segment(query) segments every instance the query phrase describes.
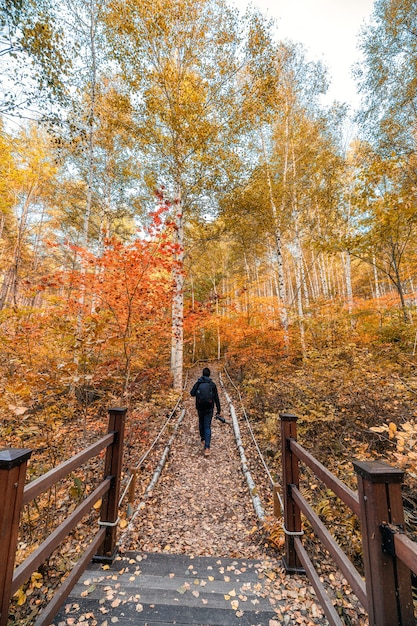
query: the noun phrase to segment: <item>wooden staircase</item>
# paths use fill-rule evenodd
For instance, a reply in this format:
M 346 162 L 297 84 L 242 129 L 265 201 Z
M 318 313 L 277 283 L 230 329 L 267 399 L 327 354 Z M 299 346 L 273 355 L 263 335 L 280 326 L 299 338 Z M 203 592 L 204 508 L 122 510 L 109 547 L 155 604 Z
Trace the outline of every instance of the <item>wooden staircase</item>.
M 276 575 L 271 563 L 247 559 L 237 559 L 153 553 L 132 553 L 117 557 L 111 566 L 92 564 L 75 586 L 60 612 L 52 623 L 56 626 L 65 626 L 76 624 L 106 626 L 132 624 L 143 626 L 191 625 L 196 626 L 267 626 L 271 623 L 276 625 L 276 615 L 266 590 Z

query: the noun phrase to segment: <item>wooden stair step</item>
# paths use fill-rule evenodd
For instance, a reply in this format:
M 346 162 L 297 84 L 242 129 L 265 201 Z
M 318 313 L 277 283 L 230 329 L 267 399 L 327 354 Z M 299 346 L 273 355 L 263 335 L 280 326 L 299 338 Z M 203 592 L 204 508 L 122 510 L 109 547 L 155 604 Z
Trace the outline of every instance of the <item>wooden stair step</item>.
M 99 625 L 107 620 L 107 624 L 136 624 L 140 626 L 188 625 L 201 626 L 263 626 L 276 616 L 262 585 L 265 575 L 266 563 L 259 560 L 222 558 L 153 553 L 128 553 L 117 558 L 109 569 L 94 563 L 83 575 L 53 622 L 57 626 L 66 626 L 74 618 L 76 624 L 82 615 L 85 626 L 96 620 Z M 112 622 L 112 618 L 117 618 L 118 622 Z

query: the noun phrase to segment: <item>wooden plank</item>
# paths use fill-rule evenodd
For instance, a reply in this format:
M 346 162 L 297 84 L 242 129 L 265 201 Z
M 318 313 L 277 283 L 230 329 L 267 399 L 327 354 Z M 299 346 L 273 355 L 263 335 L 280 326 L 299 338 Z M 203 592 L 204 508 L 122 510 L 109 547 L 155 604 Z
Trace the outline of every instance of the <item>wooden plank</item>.
M 370 626 L 390 626 L 401 623 L 402 626 L 414 626 L 413 608 L 409 601 L 403 602 L 411 592 L 411 583 L 409 570 L 408 577 L 402 577 L 403 590 L 398 590 L 395 558 L 382 551 L 382 537 L 380 528 L 382 524 L 397 523 L 391 518 L 401 519 L 400 511 L 402 507 L 401 486 L 403 472 L 380 462 L 364 462 L 354 461 L 355 470 L 358 476 L 358 491 L 361 510 L 361 523 L 366 585 L 368 601 L 368 612 Z
M 66 476 L 72 471 L 78 468 L 84 463 L 97 454 L 112 443 L 115 435 L 111 433 L 105 436 L 98 441 L 61 464 L 28 484 L 24 489 L 23 498 L 23 505 L 28 503 Z
M 366 587 L 364 582 L 354 566 L 334 539 L 326 527 L 315 512 L 310 506 L 297 489 L 292 489 L 293 498 L 310 522 L 315 532 L 322 542 L 337 565 L 340 569 L 350 585 L 353 591 L 365 609 L 367 608 L 367 604 Z
M 51 555 L 54 550 L 77 524 L 91 509 L 94 503 L 106 493 L 108 492 L 112 478 L 109 478 L 104 481 L 70 514 L 49 536 L 14 572 L 12 586 L 12 594 L 14 594 L 19 588 L 42 563 Z
M 334 492 L 336 496 L 340 499 L 359 517 L 360 512 L 359 501 L 358 494 L 345 485 L 342 481 L 333 474 L 322 464 L 316 459 L 296 441 L 291 440 L 290 445 L 291 449 L 298 457 L 302 461 L 309 467 L 320 480 Z
M 270 620 L 276 619 L 276 614 L 273 610 L 267 611 L 251 610 L 243 611 L 243 615 L 236 615 L 236 611 L 224 609 L 156 604 L 149 605 L 139 602 L 127 602 L 123 605 L 123 609 L 111 607 L 111 603 L 105 604 L 106 611 L 105 618 L 110 625 L 112 618 L 118 618 L 118 625 L 133 624 L 148 624 L 153 622 L 159 625 L 164 622 L 171 625 L 180 623 L 185 625 L 236 626 L 254 626 L 254 624 L 268 625 Z M 78 602 L 80 606 L 80 614 L 93 613 L 103 621 L 103 616 L 98 611 L 96 602 L 85 599 Z M 50 624 L 58 626 L 59 622 L 74 616 L 69 612 L 65 615 L 60 614 Z M 140 611 L 136 610 L 140 604 Z
M 104 541 L 105 533 L 105 529 L 101 529 L 91 543 L 80 559 L 73 568 L 70 574 L 59 588 L 51 601 L 37 619 L 34 626 L 46 626 L 52 623 L 51 620 L 54 618 L 62 604 L 66 599 L 89 562 L 100 544 Z
M 344 626 L 327 593 L 312 563 L 299 538 L 295 538 L 295 545 L 299 558 L 316 593 L 322 608 L 331 626 Z
M 402 626 L 415 626 L 413 598 L 412 594 L 411 577 L 410 568 L 396 555 L 394 561 L 396 592 L 398 600 L 400 620 Z M 390 523 L 405 528 L 405 522 L 402 495 L 402 487 L 401 483 L 395 482 L 391 482 L 386 485 L 389 505 L 390 517 Z M 394 546 L 395 544 L 395 536 L 394 538 Z M 415 554 L 417 556 L 417 548 Z
M 395 551 L 396 555 L 413 573 L 417 575 L 417 544 L 404 534 L 396 533 L 394 536 Z
M 299 473 L 298 458 L 291 450 L 289 441 L 297 439 L 297 416 L 290 413 L 280 413 L 281 427 L 282 472 L 284 511 L 284 525 L 287 531 L 294 532 L 301 532 L 301 517 L 299 508 L 294 502 L 290 494 L 289 485 L 299 486 Z M 285 552 L 284 565 L 287 571 L 294 573 L 301 571 L 301 563 L 295 550 L 293 535 L 285 534 Z
M 107 448 L 104 473 L 104 477 L 111 476 L 113 479 L 110 489 L 103 500 L 100 515 L 100 521 L 112 524 L 116 522 L 118 515 L 118 506 L 120 490 L 120 481 L 122 465 L 125 424 L 127 408 L 113 408 L 108 411 L 109 415 L 108 429 L 109 433 L 115 433 L 113 444 Z M 105 540 L 99 548 L 97 557 L 106 557 L 110 562 L 114 559 L 116 552 L 116 546 L 117 526 L 106 526 L 106 531 Z
M 9 605 L 11 596 L 12 582 L 20 518 L 27 463 L 32 451 L 25 449 L 0 451 L 0 557 L 2 561 L 2 567 L 0 567 L 0 626 L 6 626 L 8 622 Z

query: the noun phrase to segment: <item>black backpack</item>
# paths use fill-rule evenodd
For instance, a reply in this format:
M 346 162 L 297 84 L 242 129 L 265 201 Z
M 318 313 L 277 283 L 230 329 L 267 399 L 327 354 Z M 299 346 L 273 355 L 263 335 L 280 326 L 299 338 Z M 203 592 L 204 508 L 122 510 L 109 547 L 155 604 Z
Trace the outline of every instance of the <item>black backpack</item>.
M 201 407 L 211 407 L 214 403 L 214 393 L 213 386 L 212 382 L 206 381 L 202 381 L 204 382 L 199 383 L 196 393 L 197 405 Z

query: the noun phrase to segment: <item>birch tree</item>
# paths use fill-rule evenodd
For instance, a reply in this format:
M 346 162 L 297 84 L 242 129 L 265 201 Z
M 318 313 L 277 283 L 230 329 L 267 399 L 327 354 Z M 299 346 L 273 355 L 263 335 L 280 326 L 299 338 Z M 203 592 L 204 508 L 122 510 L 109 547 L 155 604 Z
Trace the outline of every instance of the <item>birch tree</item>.
M 150 189 L 159 189 L 171 203 L 175 224 L 176 262 L 174 266 L 174 293 L 172 305 L 172 336 L 171 367 L 175 389 L 179 390 L 182 386 L 183 354 L 184 264 L 185 247 L 184 223 L 192 215 L 212 212 L 214 191 L 228 182 L 224 165 L 231 151 L 232 126 L 239 123 L 234 95 L 236 90 L 237 54 L 239 43 L 238 26 L 234 12 L 221 0 L 130 0 L 113 2 L 107 16 L 109 41 L 129 86 L 136 113 L 134 132 L 144 156 L 144 179 Z

